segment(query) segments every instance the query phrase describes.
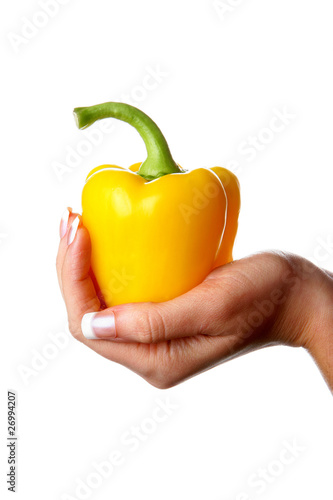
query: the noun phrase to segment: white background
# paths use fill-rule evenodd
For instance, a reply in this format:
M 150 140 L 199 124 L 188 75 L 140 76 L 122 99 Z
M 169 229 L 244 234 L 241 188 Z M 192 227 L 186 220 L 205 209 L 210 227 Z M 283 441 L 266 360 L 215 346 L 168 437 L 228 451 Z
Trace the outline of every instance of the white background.
M 232 166 L 241 183 L 242 205 L 235 255 L 237 259 L 259 250 L 278 249 L 295 252 L 333 271 L 332 250 L 323 248 L 322 241 L 333 240 L 332 213 L 332 87 L 332 2 L 328 0 L 262 0 L 224 1 L 229 10 L 224 14 L 211 0 L 66 1 L 51 15 L 42 15 L 41 1 L 21 0 L 1 4 L 1 172 L 0 191 L 1 339 L 1 491 L 6 493 L 6 390 L 13 389 L 18 393 L 18 499 L 49 499 L 84 498 L 75 492 L 79 481 L 98 480 L 93 463 L 105 461 L 114 450 L 121 450 L 124 463 L 85 496 L 95 500 L 111 498 L 243 500 L 256 499 L 332 498 L 333 407 L 331 395 L 314 362 L 305 351 L 282 347 L 266 349 L 234 360 L 167 391 L 159 391 L 125 368 L 105 360 L 70 337 L 62 335 L 66 346 L 56 350 L 49 336 L 66 331 L 66 315 L 55 272 L 59 220 L 66 205 L 80 212 L 80 196 L 86 174 L 98 164 L 113 163 L 126 166 L 145 159 L 145 148 L 138 134 L 128 125 L 116 122 L 112 133 L 104 134 L 101 144 L 92 146 L 88 155 L 77 160 L 78 165 L 58 177 L 55 165 L 66 164 L 66 154 L 86 137 L 75 126 L 71 109 L 111 100 L 130 100 L 157 121 L 168 141 L 175 160 L 187 169 L 205 166 Z M 178 407 L 133 451 L 120 440 L 135 425 L 149 425 L 159 397 Z M 265 131 L 276 109 L 294 115 L 289 124 L 271 138 Z M 259 136 L 271 140 L 250 162 L 241 146 L 250 136 Z M 248 481 L 262 468 L 278 471 L 278 476 L 262 483 L 262 493 Z M 276 464 L 287 442 L 303 448 L 289 465 Z M 39 366 L 24 379 L 20 370 Z M 31 20 L 40 26 L 32 29 Z

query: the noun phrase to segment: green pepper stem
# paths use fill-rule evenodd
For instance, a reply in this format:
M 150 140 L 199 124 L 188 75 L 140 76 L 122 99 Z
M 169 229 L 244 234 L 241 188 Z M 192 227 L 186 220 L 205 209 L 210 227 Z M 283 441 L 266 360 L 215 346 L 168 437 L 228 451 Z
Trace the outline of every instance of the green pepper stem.
M 138 174 L 148 180 L 152 180 L 171 173 L 180 173 L 184 171 L 174 162 L 167 143 L 162 133 L 153 120 L 140 110 L 128 104 L 116 102 L 108 102 L 88 107 L 80 107 L 74 109 L 74 115 L 76 123 L 79 129 L 83 129 L 92 125 L 95 121 L 106 118 L 112 117 L 126 122 L 133 126 L 139 133 L 144 141 L 147 151 L 147 158 L 141 165 Z

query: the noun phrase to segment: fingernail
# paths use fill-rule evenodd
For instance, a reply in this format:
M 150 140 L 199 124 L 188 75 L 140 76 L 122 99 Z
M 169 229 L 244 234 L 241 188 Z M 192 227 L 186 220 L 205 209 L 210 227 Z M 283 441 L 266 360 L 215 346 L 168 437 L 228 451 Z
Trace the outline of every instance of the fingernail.
M 80 220 L 79 216 L 77 216 L 74 220 L 71 225 L 68 233 L 67 244 L 70 245 L 74 240 L 79 226 Z
M 83 316 L 81 324 L 81 329 L 83 334 L 85 338 L 90 339 L 113 339 L 116 337 L 115 322 L 114 315 L 110 310 L 106 313 L 88 313 Z
M 72 212 L 72 208 L 70 207 L 68 207 L 63 213 L 61 218 L 60 227 L 60 238 L 61 238 L 66 234 L 67 230 L 68 223 L 69 217 Z

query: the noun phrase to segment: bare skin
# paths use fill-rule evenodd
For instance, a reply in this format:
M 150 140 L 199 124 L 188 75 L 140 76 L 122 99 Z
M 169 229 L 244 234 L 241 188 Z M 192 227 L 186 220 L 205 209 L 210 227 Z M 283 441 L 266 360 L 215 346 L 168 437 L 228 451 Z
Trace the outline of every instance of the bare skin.
M 70 330 L 73 336 L 99 354 L 130 369 L 158 388 L 169 388 L 191 377 L 226 361 L 257 349 L 278 344 L 306 348 L 317 364 L 329 387 L 333 392 L 333 275 L 299 256 L 277 252 L 265 252 L 256 254 L 215 269 L 201 284 L 178 298 L 162 303 L 136 303 L 106 308 L 97 291 L 90 268 L 91 247 L 89 234 L 80 221 L 73 243 L 68 244 L 68 235 L 72 222 L 78 214 L 70 214 L 66 232 L 61 238 L 57 258 L 57 271 L 60 288 L 66 305 Z M 87 340 L 82 333 L 81 321 L 84 314 L 98 311 L 103 315 L 108 315 L 111 309 L 115 316 L 116 339 Z

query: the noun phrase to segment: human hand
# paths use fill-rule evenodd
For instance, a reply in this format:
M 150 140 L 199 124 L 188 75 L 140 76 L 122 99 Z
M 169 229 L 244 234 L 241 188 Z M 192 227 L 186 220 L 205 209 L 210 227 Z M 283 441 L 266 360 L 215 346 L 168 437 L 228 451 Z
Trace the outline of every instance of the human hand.
M 199 285 L 183 295 L 164 303 L 132 303 L 106 308 L 90 267 L 91 246 L 88 232 L 84 227 L 78 214 L 69 213 L 62 221 L 60 229 L 61 237 L 57 259 L 57 271 L 60 288 L 66 304 L 70 330 L 73 336 L 104 357 L 127 367 L 158 388 L 167 388 L 232 358 L 263 347 L 278 344 L 307 348 L 316 360 L 329 385 L 333 389 L 332 354 L 333 339 L 330 329 L 332 324 L 333 280 L 331 275 L 298 256 L 276 252 L 260 253 L 217 268 Z

